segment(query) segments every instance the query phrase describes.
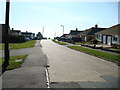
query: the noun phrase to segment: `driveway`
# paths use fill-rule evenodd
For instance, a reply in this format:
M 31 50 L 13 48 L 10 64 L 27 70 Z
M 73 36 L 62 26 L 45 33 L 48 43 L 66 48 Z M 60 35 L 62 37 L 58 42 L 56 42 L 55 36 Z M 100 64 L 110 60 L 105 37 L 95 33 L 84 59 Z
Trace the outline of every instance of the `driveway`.
M 64 46 L 59 45 L 55 43 L 50 40 L 42 40 L 41 43 L 43 52 L 46 54 L 50 65 L 49 69 L 48 67 L 49 73 L 50 83 L 50 87 L 55 88 L 118 88 L 118 66 L 115 64 L 111 62 L 106 61 L 106 60 L 101 59 L 94 56 L 89 55 L 82 52 L 76 51 L 68 48 Z

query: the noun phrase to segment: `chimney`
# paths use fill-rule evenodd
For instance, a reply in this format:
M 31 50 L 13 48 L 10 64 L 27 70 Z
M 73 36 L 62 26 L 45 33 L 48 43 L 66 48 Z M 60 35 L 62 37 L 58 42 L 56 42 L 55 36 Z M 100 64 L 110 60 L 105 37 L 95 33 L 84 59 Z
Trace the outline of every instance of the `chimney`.
M 76 31 L 78 31 L 78 28 L 76 28 Z
M 96 23 L 95 28 L 98 28 L 98 25 Z

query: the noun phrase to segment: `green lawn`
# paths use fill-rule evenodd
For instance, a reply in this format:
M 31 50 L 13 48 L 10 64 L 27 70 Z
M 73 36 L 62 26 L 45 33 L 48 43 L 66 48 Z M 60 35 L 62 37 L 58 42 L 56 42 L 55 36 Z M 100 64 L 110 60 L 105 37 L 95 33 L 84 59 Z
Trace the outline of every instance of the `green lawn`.
M 27 41 L 23 43 L 9 43 L 10 50 L 11 49 L 20 49 L 25 48 L 34 47 L 36 40 L 29 40 L 31 41 Z M 0 49 L 1 51 L 4 47 L 4 44 L 0 44 Z
M 28 55 L 21 55 L 17 56 L 11 56 L 9 62 L 9 64 L 7 68 L 8 70 L 21 67 L 22 63 L 23 63 L 25 58 L 27 58 Z M 1 66 L 4 61 L 4 58 L 0 58 L 0 64 Z M 22 61 L 20 61 L 16 62 L 15 60 L 20 60 L 18 59 L 22 59 Z
M 89 49 L 83 47 L 77 46 L 67 46 L 72 49 L 73 49 L 87 53 L 101 58 L 111 61 L 116 63 L 120 62 L 120 56 L 118 55 L 108 53 L 100 51 Z
M 59 42 L 61 41 L 51 40 L 54 42 L 59 44 L 60 45 L 67 45 L 67 43 Z
M 25 48 L 34 47 L 36 40 L 32 40 L 22 43 L 10 43 L 9 45 L 11 50 L 12 49 L 20 49 Z

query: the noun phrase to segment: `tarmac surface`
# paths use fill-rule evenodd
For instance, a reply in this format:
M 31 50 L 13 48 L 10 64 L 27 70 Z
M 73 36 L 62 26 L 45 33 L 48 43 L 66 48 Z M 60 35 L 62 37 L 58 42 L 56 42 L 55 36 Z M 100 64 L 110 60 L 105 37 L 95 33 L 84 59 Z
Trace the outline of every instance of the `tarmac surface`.
M 43 53 L 41 49 L 39 41 L 37 41 L 35 45 L 35 47 L 28 49 L 23 49 L 23 51 L 20 51 L 25 53 L 22 55 L 26 54 L 25 52 L 28 52 L 26 53 L 29 54 L 29 55 L 25 61 L 25 62 L 22 66 L 22 67 L 17 69 L 6 71 L 2 76 L 2 88 L 47 88 L 46 72 L 46 67 L 45 67 L 47 64 L 47 58 Z M 17 51 L 13 53 L 17 53 L 14 55 L 18 55 L 17 50 L 15 50 Z M 20 53 L 19 54 L 21 55 Z
M 56 44 L 50 40 L 41 40 L 41 46 L 39 41 L 36 42 L 35 47 L 23 49 L 15 50 L 11 50 L 10 53 L 11 56 L 20 55 L 24 55 L 28 54 L 29 55 L 25 61 L 21 68 L 16 69 L 8 71 L 5 72 L 2 76 L 2 88 L 27 88 L 33 89 L 31 88 L 36 88 L 39 90 L 38 88 L 47 88 L 46 69 L 46 65 L 47 67 L 49 62 L 50 67 L 48 67 L 49 76 L 49 82 L 50 80 L 49 87 L 52 88 L 118 88 L 119 84 L 118 86 L 119 77 L 118 74 L 119 70 L 117 65 L 116 64 L 87 54 L 73 50 L 64 46 Z M 0 78 L 1 80 L 1 76 Z
M 46 55 L 48 59 L 50 66 L 48 69 L 49 73 L 50 83 L 50 88 L 118 88 L 119 84 L 118 86 L 118 67 L 115 63 L 109 62 L 105 60 L 98 58 L 94 56 L 89 55 L 82 52 L 76 51 L 61 45 L 59 45 L 55 43 L 50 40 L 43 40 L 41 41 L 42 49 L 43 51 Z

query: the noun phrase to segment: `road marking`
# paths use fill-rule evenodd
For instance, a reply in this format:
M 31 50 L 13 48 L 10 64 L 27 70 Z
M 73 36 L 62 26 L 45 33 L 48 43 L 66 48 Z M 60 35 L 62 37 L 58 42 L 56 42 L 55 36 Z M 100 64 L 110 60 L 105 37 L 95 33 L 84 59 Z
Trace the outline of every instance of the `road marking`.
M 50 82 L 48 69 L 46 66 L 46 72 L 47 84 L 47 88 L 50 88 Z

